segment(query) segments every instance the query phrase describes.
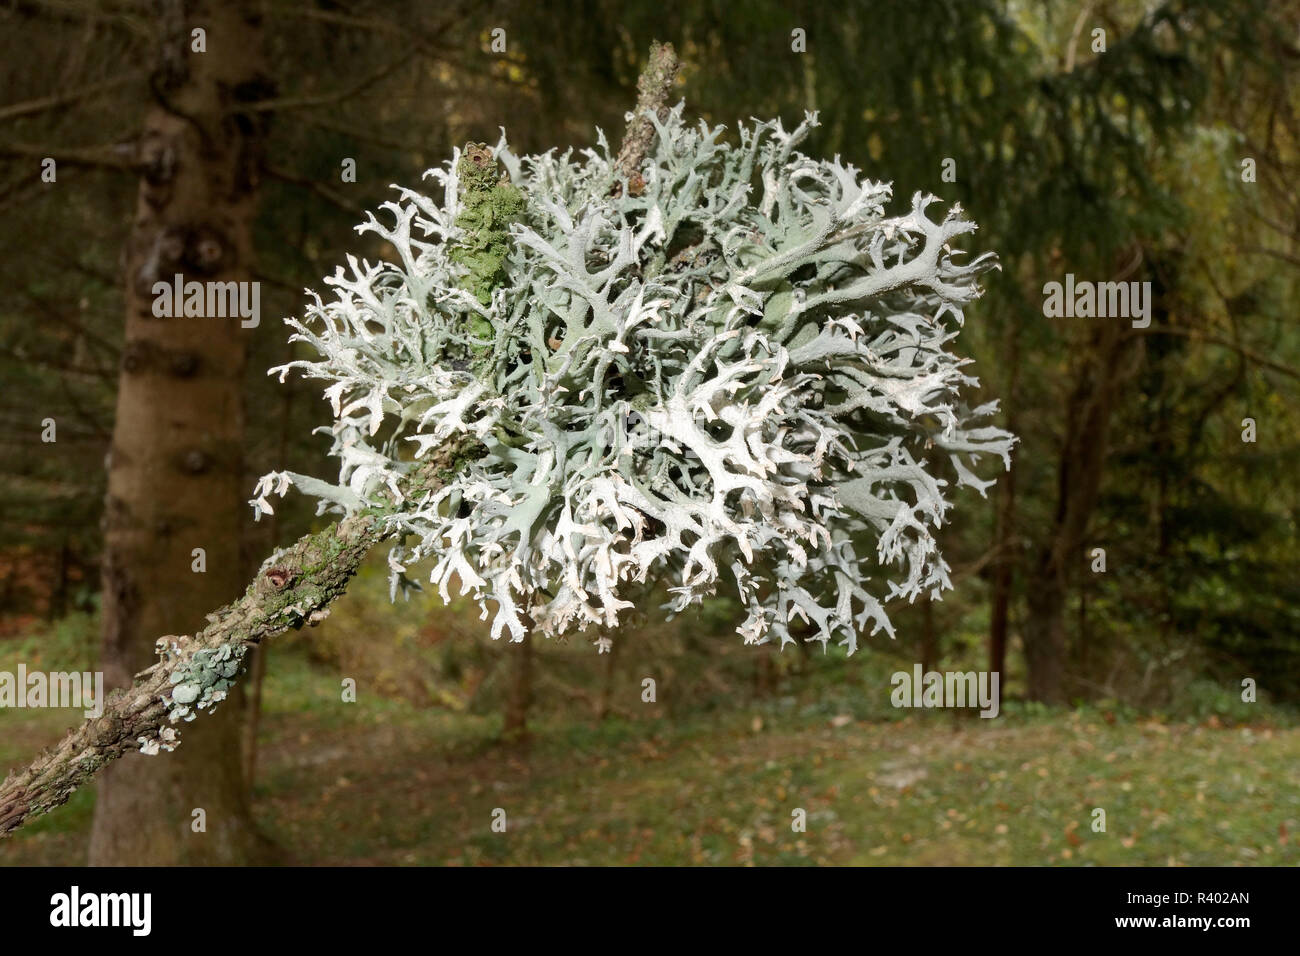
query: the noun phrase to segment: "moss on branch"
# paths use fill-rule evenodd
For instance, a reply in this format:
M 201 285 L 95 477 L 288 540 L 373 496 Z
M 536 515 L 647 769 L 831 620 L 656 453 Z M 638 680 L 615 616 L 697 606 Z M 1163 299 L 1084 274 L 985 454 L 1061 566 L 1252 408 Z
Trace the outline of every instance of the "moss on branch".
M 469 269 L 461 284 L 484 305 L 491 303 L 492 293 L 505 278 L 505 263 L 511 248 L 510 225 L 522 216 L 525 204 L 523 193 L 510 183 L 486 145 L 470 143 L 463 150 L 457 168 L 462 208 L 455 225 L 463 231 L 452 252 L 451 259 Z M 477 337 L 491 337 L 491 325 L 480 318 L 481 327 L 470 329 Z

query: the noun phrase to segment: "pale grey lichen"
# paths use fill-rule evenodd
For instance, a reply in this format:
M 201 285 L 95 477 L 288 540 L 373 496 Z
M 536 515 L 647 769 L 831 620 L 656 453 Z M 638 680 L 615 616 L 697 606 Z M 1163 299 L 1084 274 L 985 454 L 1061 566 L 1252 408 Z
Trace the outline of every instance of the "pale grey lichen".
M 172 722 L 193 720 L 197 711 L 212 710 L 223 700 L 234 685 L 248 649 L 242 643 L 223 644 L 215 649 L 200 649 L 169 674 L 169 682 L 173 685 L 166 700 L 169 705 L 168 715 Z M 164 655 L 181 653 L 181 647 L 173 645 L 172 651 L 163 648 Z M 171 749 L 165 744 L 174 738 L 164 738 L 163 747 Z
M 460 235 L 457 159 L 427 173 L 438 196 L 407 189 L 359 228 L 391 243 L 396 262 L 349 261 L 326 281 L 335 297 L 313 296 L 305 317 L 286 320 L 321 357 L 282 365 L 326 381 L 338 484 L 284 471 L 261 478 L 253 502 L 259 516 L 292 484 L 321 500 L 321 512 L 383 508 L 404 542 L 389 554 L 395 585 L 414 561 L 432 559 L 431 578 L 447 601 L 453 576 L 492 619 L 492 634 L 522 639 L 529 625 L 551 637 L 593 624 L 612 629 L 640 586 L 666 579 L 675 613 L 726 586 L 739 596 L 747 616 L 738 629 L 747 642 L 792 639 L 787 626 L 795 616 L 813 624 L 813 639 L 856 646 L 861 632 L 893 631 L 881 600 L 938 593 L 952 584 L 934 535 L 951 506 L 938 464 L 947 461 L 956 484 L 988 489 L 970 466 L 989 455 L 1008 465 L 1014 437 L 986 422 L 997 405 L 967 406 L 960 392 L 976 383 L 950 348 L 992 254 L 965 261 L 950 243 L 977 228 L 954 208 L 937 221 L 926 213 L 935 197 L 917 194 L 903 215 L 885 215 L 891 189 L 841 162 L 812 159 L 794 150 L 817 121 L 812 113 L 793 132 L 772 121 L 740 127 L 734 144 L 718 128 L 686 126 L 680 105 L 657 125 L 657 147 L 641 167 L 642 186 L 617 179 L 604 136 L 594 150 L 515 157 L 503 137 L 493 152 L 527 201 L 499 284 L 486 304 L 462 287 L 465 270 L 450 254 Z M 461 432 L 477 437 L 487 452 L 449 474 L 445 486 L 403 499 L 398 482 L 430 448 Z M 886 580 L 869 591 L 873 572 Z

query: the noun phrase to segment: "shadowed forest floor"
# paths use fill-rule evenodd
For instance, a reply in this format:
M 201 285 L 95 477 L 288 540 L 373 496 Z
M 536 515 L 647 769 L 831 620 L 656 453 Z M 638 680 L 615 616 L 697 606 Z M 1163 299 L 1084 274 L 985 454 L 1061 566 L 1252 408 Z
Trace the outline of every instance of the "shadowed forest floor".
M 376 865 L 475 864 L 941 864 L 1300 865 L 1300 729 L 1284 725 L 1223 727 L 1215 718 L 1199 723 L 1120 718 L 1101 710 L 1014 714 L 987 721 L 919 711 L 892 722 L 810 714 L 778 699 L 758 707 L 676 720 L 548 721 L 536 727 L 529 747 L 500 744 L 499 720 L 387 701 L 337 707 L 337 677 L 296 654 L 281 654 L 269 670 L 254 812 L 291 863 Z M 83 864 L 93 801 L 89 790 L 0 846 L 0 864 Z M 9 711 L 0 716 L 0 763 L 10 767 L 57 738 L 70 721 L 68 711 Z M 806 833 L 792 832 L 792 811 L 806 810 Z M 490 829 L 495 808 L 506 811 L 506 833 Z M 1094 808 L 1104 808 L 1106 831 L 1093 832 Z

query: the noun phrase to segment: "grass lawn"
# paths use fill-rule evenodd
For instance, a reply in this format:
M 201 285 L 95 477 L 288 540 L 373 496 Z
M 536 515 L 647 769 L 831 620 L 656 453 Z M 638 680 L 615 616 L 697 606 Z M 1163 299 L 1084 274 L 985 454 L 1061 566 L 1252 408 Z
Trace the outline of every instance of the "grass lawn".
M 538 726 L 527 748 L 499 744 L 498 720 L 388 701 L 338 705 L 337 678 L 291 652 L 271 657 L 254 813 L 291 862 L 306 864 L 1056 864 L 1165 865 L 1300 864 L 1300 729 L 1285 724 L 1238 727 L 1119 718 L 1104 712 L 1006 713 L 997 720 L 955 719 L 952 713 L 912 712 L 898 720 L 858 719 L 777 699 L 763 706 L 677 720 L 549 721 Z M 88 790 L 0 845 L 2 864 L 83 864 L 94 794 Z M 0 764 L 13 766 L 58 737 L 71 718 L 67 711 L 13 710 L 0 714 Z M 506 811 L 506 833 L 491 830 L 496 808 Z M 1092 829 L 1096 808 L 1105 810 L 1105 832 Z M 796 809 L 807 817 L 804 833 L 792 829 Z

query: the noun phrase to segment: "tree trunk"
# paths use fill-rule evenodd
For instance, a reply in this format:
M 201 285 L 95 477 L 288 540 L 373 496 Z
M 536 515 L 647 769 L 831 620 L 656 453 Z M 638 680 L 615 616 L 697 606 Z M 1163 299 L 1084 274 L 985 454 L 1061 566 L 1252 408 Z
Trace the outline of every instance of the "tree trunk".
M 935 624 L 933 603 L 927 594 L 921 601 L 921 626 L 920 653 L 923 672 L 928 672 L 937 665 L 941 654 L 939 640 Z
M 242 463 L 243 420 L 242 382 L 249 335 L 239 316 L 155 317 L 154 283 L 248 281 L 252 275 L 251 236 L 264 122 L 240 106 L 266 96 L 270 86 L 262 71 L 260 18 L 255 3 L 168 0 L 161 5 L 161 59 L 150 84 L 156 96 L 139 142 L 140 196 L 125 253 L 126 331 L 108 478 L 103 579 L 102 664 L 108 686 L 123 687 L 155 660 L 154 641 L 159 635 L 191 633 L 203 624 L 202 611 L 230 600 L 242 589 L 239 528 L 248 520 Z M 166 758 L 131 753 L 107 769 L 99 784 L 90 848 L 92 865 L 201 865 L 246 863 L 260 858 L 262 843 L 252 824 L 241 758 L 240 736 L 242 692 L 232 693 L 214 717 L 185 725 L 185 745 Z M 205 572 L 194 569 L 196 547 L 204 549 Z M 207 830 L 196 832 L 199 808 Z
M 270 646 L 262 645 L 248 652 L 246 663 L 248 669 L 247 690 L 241 728 L 241 754 L 243 779 L 250 795 L 255 785 L 257 760 L 257 735 L 260 721 L 263 685 L 265 677 L 267 654 Z
M 1012 467 L 997 485 L 997 510 L 995 520 L 995 545 L 997 555 L 993 568 L 989 646 L 989 672 L 1000 674 L 999 693 L 1005 688 L 1009 616 L 1014 568 L 1018 553 L 1013 551 L 1016 534 L 1015 524 L 1016 492 L 1016 466 L 1013 458 Z M 1018 314 L 1008 316 L 1006 357 L 1008 380 L 1003 407 L 1006 411 L 1007 429 L 1018 435 L 1018 402 L 1017 395 L 1020 361 Z
M 1028 594 L 1028 613 L 1026 618 L 1024 635 L 1029 699 L 1052 704 L 1065 702 L 1064 682 L 1066 647 L 1064 624 L 1065 582 L 1053 567 L 1040 565 L 1031 570 Z
M 527 737 L 527 716 L 532 703 L 534 654 L 530 632 L 519 646 L 506 645 L 505 651 L 509 656 L 509 663 L 511 668 L 510 683 L 504 715 L 504 736 L 507 740 L 520 741 Z
M 615 655 L 621 641 L 613 640 L 609 649 L 604 655 L 603 667 L 600 690 L 596 710 L 596 720 L 602 722 L 606 720 L 612 711 L 614 688 L 616 676 Z
M 61 619 L 67 614 L 68 608 L 69 576 L 69 568 L 71 561 L 71 553 L 68 534 L 66 532 L 62 538 L 57 559 L 56 584 L 49 606 L 48 618 L 52 621 Z
M 1136 364 L 1130 360 L 1140 347 L 1124 336 L 1125 326 L 1116 318 L 1090 320 L 1097 323 L 1067 404 L 1066 429 L 1059 460 L 1057 508 L 1053 524 L 1027 577 L 1028 609 L 1024 636 L 1030 698 L 1047 703 L 1063 703 L 1067 697 L 1064 682 L 1067 652 L 1065 624 L 1069 562 L 1079 560 L 1087 526 L 1096 503 L 1105 460 L 1108 427 L 1119 389 Z
M 270 647 L 265 643 L 250 651 L 249 675 L 246 682 L 247 700 L 242 731 L 244 774 L 250 795 L 255 785 L 258 750 L 258 732 L 260 724 L 263 689 Z M 295 389 L 286 385 L 281 391 L 279 418 L 279 430 L 276 459 L 284 468 L 289 459 L 290 435 Z M 280 538 L 282 508 L 271 516 L 268 527 L 269 546 L 273 546 Z M 283 348 L 281 364 L 287 364 L 294 358 L 294 344 L 286 339 Z M 251 574 L 256 572 L 256 564 L 252 563 L 248 570 Z

